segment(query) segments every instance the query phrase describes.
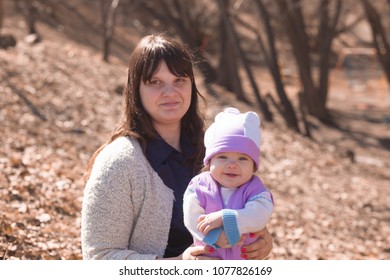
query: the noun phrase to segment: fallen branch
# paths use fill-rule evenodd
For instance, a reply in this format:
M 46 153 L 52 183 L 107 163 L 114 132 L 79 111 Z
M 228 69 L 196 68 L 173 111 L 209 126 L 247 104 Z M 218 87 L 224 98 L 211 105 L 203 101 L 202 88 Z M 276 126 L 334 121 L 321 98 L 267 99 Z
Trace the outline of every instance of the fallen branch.
M 42 113 L 39 110 L 28 98 L 24 93 L 10 84 L 8 84 L 8 85 L 14 93 L 15 93 L 24 101 L 27 106 L 35 116 L 37 116 L 40 120 L 45 121 L 47 121 L 47 117 Z

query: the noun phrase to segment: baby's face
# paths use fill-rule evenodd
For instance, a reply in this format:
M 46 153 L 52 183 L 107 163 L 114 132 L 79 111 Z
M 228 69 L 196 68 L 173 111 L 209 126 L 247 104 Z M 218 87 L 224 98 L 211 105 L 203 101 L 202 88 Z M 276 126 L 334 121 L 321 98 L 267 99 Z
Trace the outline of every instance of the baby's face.
M 216 155 L 211 158 L 210 163 L 210 172 L 213 178 L 217 181 L 223 186 L 229 188 L 235 188 L 240 186 L 247 182 L 251 178 L 253 174 L 254 168 L 254 161 L 247 155 L 242 153 L 234 152 L 224 152 Z

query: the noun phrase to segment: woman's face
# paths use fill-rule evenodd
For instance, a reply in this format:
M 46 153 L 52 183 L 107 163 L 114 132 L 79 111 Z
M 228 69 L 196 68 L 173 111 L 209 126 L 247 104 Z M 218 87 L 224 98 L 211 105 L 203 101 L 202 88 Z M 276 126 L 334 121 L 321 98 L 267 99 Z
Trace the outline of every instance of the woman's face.
M 177 77 L 170 72 L 165 62 L 163 60 L 160 66 L 153 75 L 150 81 L 145 82 L 141 81 L 140 88 L 140 95 L 141 101 L 145 109 L 150 116 L 155 127 L 162 127 L 170 125 L 179 125 L 182 118 L 186 113 L 190 106 L 192 87 L 190 78 L 186 77 Z

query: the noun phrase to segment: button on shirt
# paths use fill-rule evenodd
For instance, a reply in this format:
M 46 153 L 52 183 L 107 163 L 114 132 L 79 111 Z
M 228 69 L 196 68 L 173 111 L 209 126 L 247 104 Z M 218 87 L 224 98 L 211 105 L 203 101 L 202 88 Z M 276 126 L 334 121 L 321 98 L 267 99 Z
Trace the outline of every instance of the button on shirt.
M 160 177 L 167 187 L 173 190 L 175 199 L 173 206 L 172 216 L 168 242 L 164 257 L 174 257 L 183 253 L 183 251 L 193 243 L 193 238 L 184 225 L 183 216 L 183 196 L 188 184 L 194 175 L 192 166 L 186 166 L 185 163 L 186 159 L 192 154 L 193 148 L 188 138 L 182 135 L 180 141 L 182 153 L 178 151 L 167 143 L 161 138 L 154 139 L 147 142 L 146 149 L 146 156 L 153 169 Z

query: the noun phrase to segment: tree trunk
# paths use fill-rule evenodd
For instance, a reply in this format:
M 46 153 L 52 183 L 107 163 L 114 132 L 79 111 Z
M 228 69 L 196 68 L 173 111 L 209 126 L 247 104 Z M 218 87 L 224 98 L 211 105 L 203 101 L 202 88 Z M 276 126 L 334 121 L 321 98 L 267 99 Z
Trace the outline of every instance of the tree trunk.
M 389 84 L 390 86 L 390 42 L 389 44 L 390 39 L 385 36 L 388 35 L 390 31 L 385 31 L 384 27 L 381 22 L 381 19 L 379 13 L 375 8 L 369 1 L 365 0 L 361 0 L 366 14 L 371 27 L 372 32 L 374 40 L 374 44 L 377 51 L 377 55 L 380 62 L 384 71 Z
M 321 100 L 316 86 L 312 76 L 312 68 L 310 58 L 310 53 L 309 38 L 305 30 L 305 25 L 302 13 L 300 0 L 287 1 L 285 0 L 276 0 L 280 10 L 280 13 L 284 15 L 283 19 L 285 22 L 286 32 L 293 49 L 294 57 L 298 66 L 299 74 L 303 89 L 303 95 L 306 101 L 305 104 L 307 105 L 309 114 L 315 116 L 321 120 L 327 120 L 328 116 L 326 108 Z
M 302 116 L 302 120 L 304 128 L 305 134 L 308 138 L 312 139 L 311 131 L 310 128 L 309 124 L 307 120 L 306 112 L 307 106 L 305 106 L 305 102 L 304 97 L 302 92 L 300 92 L 298 93 L 299 103 L 299 108 Z
M 4 16 L 4 9 L 3 0 L 0 0 L 0 37 L 1 35 L 2 28 Z
M 25 18 L 27 25 L 28 30 L 28 34 L 37 34 L 37 31 L 35 27 L 36 13 L 36 11 L 34 5 L 34 1 L 26 0 L 24 0 L 25 12 Z
M 293 107 L 287 95 L 283 84 L 279 67 L 278 62 L 278 55 L 275 43 L 275 38 L 273 30 L 271 26 L 271 20 L 268 12 L 265 6 L 261 0 L 257 0 L 256 3 L 260 13 L 260 17 L 263 21 L 264 26 L 268 41 L 268 51 L 259 33 L 256 31 L 257 40 L 264 54 L 268 68 L 273 78 L 276 90 L 282 106 L 282 115 L 288 127 L 300 133 L 300 131 L 297 118 Z
M 320 58 L 319 63 L 319 81 L 318 92 L 322 104 L 325 108 L 327 100 L 329 88 L 329 70 L 330 60 L 331 46 L 334 38 L 336 34 L 336 27 L 339 20 L 340 15 L 341 11 L 341 0 L 336 0 L 335 6 L 335 11 L 333 17 L 330 14 L 329 0 L 322 0 L 322 1 L 319 7 L 319 12 L 321 15 L 320 25 L 317 37 L 317 41 L 319 44 L 319 54 Z
M 103 38 L 103 60 L 107 62 L 108 62 L 110 53 L 110 45 L 114 32 L 115 27 L 116 11 L 119 4 L 120 0 L 112 0 L 112 1 L 110 5 L 107 10 L 103 8 L 103 2 L 101 2 L 102 4 L 102 11 L 104 31 Z
M 218 84 L 224 87 L 228 90 L 234 93 L 238 99 L 243 101 L 248 102 L 243 92 L 242 87 L 241 80 L 238 73 L 239 66 L 237 64 L 236 57 L 233 45 L 229 39 L 227 29 L 224 18 L 221 12 L 220 25 L 220 40 L 219 38 L 220 46 L 220 57 L 218 70 L 217 75 L 217 80 Z
M 266 121 L 272 121 L 273 118 L 267 104 L 263 99 L 260 92 L 253 75 L 248 62 L 239 44 L 239 40 L 237 35 L 229 19 L 225 4 L 224 4 L 223 0 L 218 0 L 219 5 L 221 9 L 222 17 L 226 26 L 231 43 L 234 48 L 235 52 L 238 56 L 243 64 L 243 66 L 246 72 L 253 90 L 256 99 L 259 107 L 263 114 Z

